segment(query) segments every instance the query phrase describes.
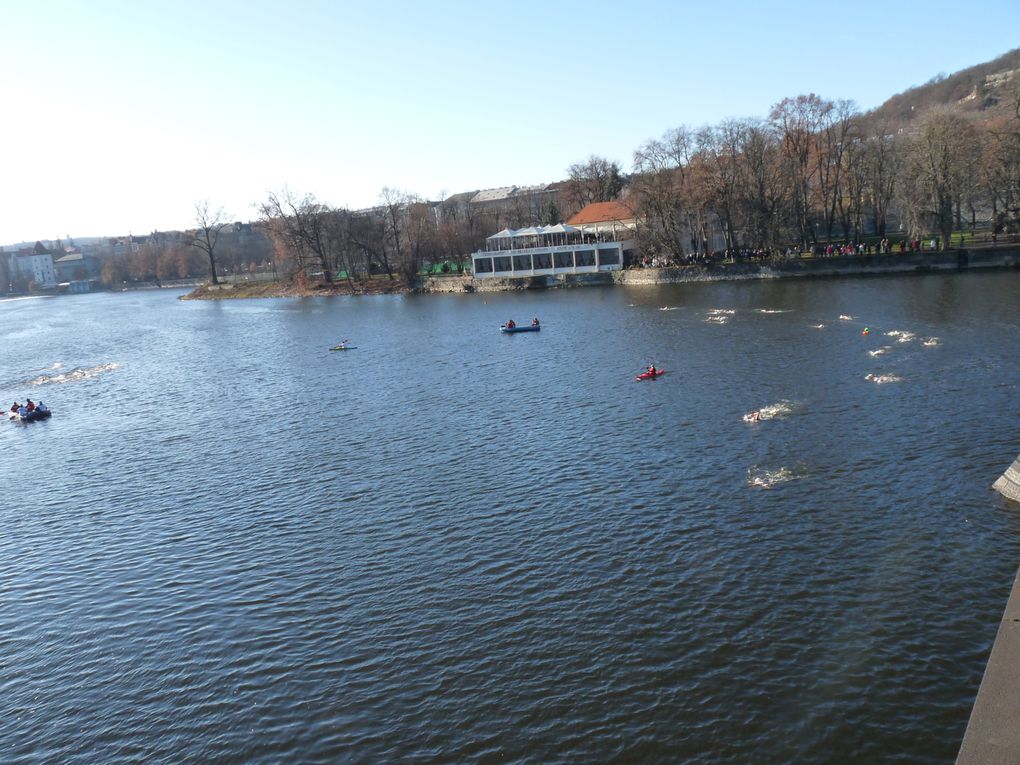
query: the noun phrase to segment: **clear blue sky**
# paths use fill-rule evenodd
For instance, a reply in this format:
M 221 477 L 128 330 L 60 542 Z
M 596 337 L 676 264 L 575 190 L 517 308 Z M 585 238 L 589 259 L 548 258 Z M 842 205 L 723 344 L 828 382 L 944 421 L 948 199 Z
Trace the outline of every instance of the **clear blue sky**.
M 914 85 L 994 58 L 1020 45 L 1020 2 L 1013 0 L 824 3 L 814 2 L 518 1 L 511 3 L 228 0 L 0 1 L 0 243 L 188 228 L 194 222 L 194 203 L 205 198 L 240 220 L 254 219 L 256 202 L 283 188 L 353 208 L 375 205 L 383 186 L 434 198 L 466 190 L 559 181 L 570 164 L 598 153 L 630 169 L 633 150 L 673 126 L 715 124 L 728 117 L 763 117 L 782 98 L 812 92 L 829 99 L 851 99 L 865 110 Z

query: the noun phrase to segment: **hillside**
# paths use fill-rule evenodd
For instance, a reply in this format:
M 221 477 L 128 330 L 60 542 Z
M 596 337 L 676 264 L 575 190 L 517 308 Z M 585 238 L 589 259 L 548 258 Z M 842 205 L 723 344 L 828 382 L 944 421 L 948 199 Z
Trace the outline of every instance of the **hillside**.
M 973 66 L 950 75 L 939 75 L 923 85 L 911 88 L 904 92 L 893 96 L 871 113 L 870 117 L 894 124 L 904 124 L 936 105 L 947 106 L 984 122 L 1016 111 L 1014 101 L 1020 85 L 1020 47 L 991 61 Z

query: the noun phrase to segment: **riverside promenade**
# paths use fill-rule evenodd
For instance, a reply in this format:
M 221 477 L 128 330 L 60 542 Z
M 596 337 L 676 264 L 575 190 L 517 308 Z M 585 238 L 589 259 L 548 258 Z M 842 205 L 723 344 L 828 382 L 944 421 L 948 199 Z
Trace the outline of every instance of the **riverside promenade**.
M 794 258 L 778 262 L 746 262 L 683 266 L 667 268 L 629 268 L 613 272 L 475 279 L 470 276 L 438 276 L 426 278 L 419 287 L 422 292 L 490 292 L 596 285 L 624 285 L 690 283 L 782 278 L 829 277 L 964 271 L 974 269 L 1020 267 L 1020 246 L 976 249 L 953 249 L 940 252 L 927 251 L 876 255 L 857 255 L 826 257 Z

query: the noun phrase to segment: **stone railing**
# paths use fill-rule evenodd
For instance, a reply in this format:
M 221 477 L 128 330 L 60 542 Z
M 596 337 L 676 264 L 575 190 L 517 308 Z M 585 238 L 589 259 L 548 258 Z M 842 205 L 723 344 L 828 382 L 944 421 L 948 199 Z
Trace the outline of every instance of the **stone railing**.
M 1020 502 L 1020 457 L 1018 457 L 999 479 L 993 484 L 993 488 L 1009 499 Z

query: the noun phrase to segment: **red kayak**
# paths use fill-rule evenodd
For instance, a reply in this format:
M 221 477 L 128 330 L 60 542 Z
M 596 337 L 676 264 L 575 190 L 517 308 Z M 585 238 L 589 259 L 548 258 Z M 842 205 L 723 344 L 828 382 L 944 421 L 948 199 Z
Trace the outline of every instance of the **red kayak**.
M 664 374 L 665 370 L 657 368 L 654 375 L 647 371 L 637 376 L 636 379 L 638 381 L 649 379 L 653 379 Z

